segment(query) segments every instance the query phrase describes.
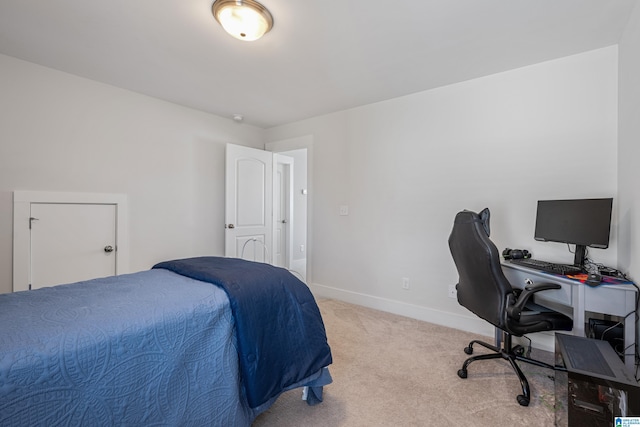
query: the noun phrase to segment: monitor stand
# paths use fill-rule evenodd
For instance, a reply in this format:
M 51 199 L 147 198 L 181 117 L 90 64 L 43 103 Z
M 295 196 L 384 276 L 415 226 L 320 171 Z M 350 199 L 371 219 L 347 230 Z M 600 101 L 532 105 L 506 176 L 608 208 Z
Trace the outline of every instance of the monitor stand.
M 578 245 L 576 244 L 575 248 L 574 265 L 579 267 L 583 270 L 585 270 L 585 266 L 586 254 L 587 250 L 585 245 Z

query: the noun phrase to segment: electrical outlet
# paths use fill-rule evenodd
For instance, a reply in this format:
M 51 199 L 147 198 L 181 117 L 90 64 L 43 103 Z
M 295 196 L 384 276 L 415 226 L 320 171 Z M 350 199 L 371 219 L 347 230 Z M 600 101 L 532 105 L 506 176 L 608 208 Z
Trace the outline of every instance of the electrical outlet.
M 410 289 L 409 278 L 408 278 L 404 277 L 406 278 L 402 278 L 402 287 L 404 290 L 408 290 Z
M 455 285 L 449 285 L 448 288 L 448 296 L 451 298 L 457 298 L 457 291 Z

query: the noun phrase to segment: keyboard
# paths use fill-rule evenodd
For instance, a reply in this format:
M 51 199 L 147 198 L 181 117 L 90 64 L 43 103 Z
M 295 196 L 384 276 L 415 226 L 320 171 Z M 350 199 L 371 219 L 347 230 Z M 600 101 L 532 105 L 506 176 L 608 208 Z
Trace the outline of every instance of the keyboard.
M 582 274 L 583 272 L 581 268 L 574 265 L 558 264 L 550 262 L 529 258 L 527 259 L 511 259 L 510 261 L 511 263 L 527 267 L 533 269 L 553 274 L 568 275 Z

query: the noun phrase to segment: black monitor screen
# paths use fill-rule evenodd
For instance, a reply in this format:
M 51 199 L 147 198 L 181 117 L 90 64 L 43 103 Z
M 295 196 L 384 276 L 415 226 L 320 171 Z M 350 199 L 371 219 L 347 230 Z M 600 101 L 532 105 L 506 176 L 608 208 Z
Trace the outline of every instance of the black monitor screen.
M 534 239 L 538 240 L 567 243 L 598 248 L 608 248 L 609 242 L 613 198 L 604 198 L 602 199 L 549 200 L 538 201 L 536 222 Z

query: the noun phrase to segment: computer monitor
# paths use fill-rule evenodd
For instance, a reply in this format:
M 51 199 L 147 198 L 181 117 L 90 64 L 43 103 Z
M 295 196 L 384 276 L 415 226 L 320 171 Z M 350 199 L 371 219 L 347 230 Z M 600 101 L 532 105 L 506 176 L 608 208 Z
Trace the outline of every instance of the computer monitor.
M 545 200 L 538 201 L 534 239 L 540 241 L 557 242 L 575 245 L 574 265 L 584 268 L 587 246 L 597 248 L 608 248 L 609 242 L 613 198 L 602 198 L 600 199 Z

